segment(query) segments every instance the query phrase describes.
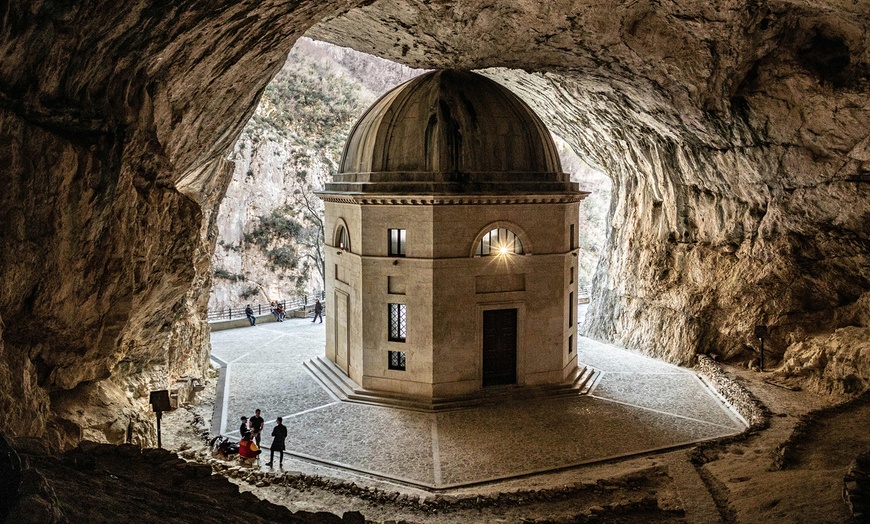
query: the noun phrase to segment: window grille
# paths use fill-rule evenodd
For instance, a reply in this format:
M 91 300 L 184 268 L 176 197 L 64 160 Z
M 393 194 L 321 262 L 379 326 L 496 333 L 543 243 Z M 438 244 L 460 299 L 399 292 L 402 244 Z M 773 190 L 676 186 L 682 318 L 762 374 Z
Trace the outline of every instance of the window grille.
M 496 228 L 486 233 L 481 239 L 477 247 L 476 252 L 476 256 L 488 256 L 494 254 L 504 254 L 508 253 L 519 254 L 524 254 L 523 244 L 520 238 L 511 230 L 504 228 Z
M 406 244 L 406 229 L 388 229 L 388 234 L 389 256 L 402 257 L 406 256 L 405 246 Z
M 406 338 L 406 304 L 392 304 L 389 305 L 389 333 L 388 338 L 390 341 L 401 342 L 405 342 Z
M 399 351 L 388 351 L 388 369 L 394 370 L 398 370 L 402 371 L 406 370 L 406 353 Z

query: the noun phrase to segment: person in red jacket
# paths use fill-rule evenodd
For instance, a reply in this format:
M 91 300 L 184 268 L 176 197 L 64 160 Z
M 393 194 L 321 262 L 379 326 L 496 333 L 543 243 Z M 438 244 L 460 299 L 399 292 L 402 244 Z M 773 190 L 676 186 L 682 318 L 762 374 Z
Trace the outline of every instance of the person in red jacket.
M 256 459 L 261 452 L 261 451 L 254 441 L 251 438 L 250 434 L 245 434 L 239 443 L 239 455 L 243 458 L 252 459 Z

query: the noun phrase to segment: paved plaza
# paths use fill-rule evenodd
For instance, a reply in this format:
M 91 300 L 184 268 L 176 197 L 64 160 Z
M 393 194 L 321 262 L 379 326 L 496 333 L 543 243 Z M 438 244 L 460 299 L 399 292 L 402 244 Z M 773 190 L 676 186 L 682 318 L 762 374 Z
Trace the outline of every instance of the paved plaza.
M 590 395 L 507 402 L 452 411 L 431 413 L 340 401 L 303 367 L 303 362 L 324 353 L 326 325 L 303 319 L 289 319 L 285 321 L 211 333 L 213 360 L 222 366 L 213 431 L 238 439 L 239 416 L 250 416 L 258 407 L 267 421 L 262 444 L 267 448 L 275 418 L 281 416 L 288 428 L 287 451 L 295 457 L 429 488 L 448 488 L 535 473 L 668 448 L 739 433 L 747 425 L 690 371 L 581 337 L 578 350 L 579 360 L 602 371 Z

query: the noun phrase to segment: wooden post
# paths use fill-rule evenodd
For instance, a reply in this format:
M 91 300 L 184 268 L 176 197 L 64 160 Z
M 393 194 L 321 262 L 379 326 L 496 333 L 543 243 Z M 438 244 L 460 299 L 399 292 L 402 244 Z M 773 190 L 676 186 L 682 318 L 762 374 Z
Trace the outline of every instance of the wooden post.
M 769 336 L 768 329 L 766 326 L 757 325 L 755 328 L 755 336 L 759 339 L 761 344 L 760 355 L 760 371 L 764 372 L 764 339 Z
M 158 448 L 162 448 L 161 431 L 161 427 L 162 411 L 158 411 L 156 412 L 157 422 L 157 436 Z
M 157 421 L 157 428 L 158 448 L 162 448 L 161 427 L 162 411 L 170 411 L 172 408 L 168 390 L 157 390 L 155 391 L 151 391 L 149 400 L 153 411 L 156 413 Z

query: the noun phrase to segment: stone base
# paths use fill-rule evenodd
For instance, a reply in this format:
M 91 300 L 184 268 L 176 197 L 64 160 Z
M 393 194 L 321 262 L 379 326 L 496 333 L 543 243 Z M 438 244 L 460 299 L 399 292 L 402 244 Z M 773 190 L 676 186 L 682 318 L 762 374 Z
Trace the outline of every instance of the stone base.
M 527 399 L 549 398 L 584 395 L 592 390 L 600 376 L 600 370 L 581 364 L 563 383 L 558 384 L 527 386 L 508 385 L 485 388 L 466 395 L 450 397 L 424 397 L 398 394 L 393 392 L 366 389 L 358 385 L 330 360 L 321 356 L 306 361 L 304 365 L 323 385 L 342 401 L 429 412 L 458 410 L 488 404 Z

